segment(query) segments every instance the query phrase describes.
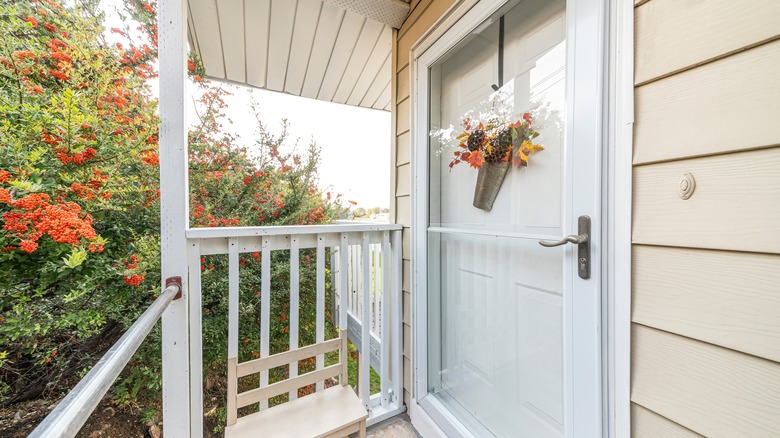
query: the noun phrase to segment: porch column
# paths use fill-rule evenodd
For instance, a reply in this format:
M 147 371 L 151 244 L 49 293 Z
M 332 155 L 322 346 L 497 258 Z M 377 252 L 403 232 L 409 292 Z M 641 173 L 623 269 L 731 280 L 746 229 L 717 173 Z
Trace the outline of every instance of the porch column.
M 183 280 L 183 298 L 173 301 L 162 316 L 162 350 L 163 426 L 166 437 L 182 437 L 201 436 L 192 427 L 190 378 L 191 374 L 190 359 L 189 315 L 188 307 L 190 299 L 187 277 L 186 252 L 187 248 L 185 231 L 188 225 L 188 162 L 185 96 L 186 66 L 186 20 L 187 0 L 160 0 L 158 9 L 160 88 L 159 108 L 161 119 L 159 138 L 160 150 L 160 178 L 162 279 L 179 275 Z

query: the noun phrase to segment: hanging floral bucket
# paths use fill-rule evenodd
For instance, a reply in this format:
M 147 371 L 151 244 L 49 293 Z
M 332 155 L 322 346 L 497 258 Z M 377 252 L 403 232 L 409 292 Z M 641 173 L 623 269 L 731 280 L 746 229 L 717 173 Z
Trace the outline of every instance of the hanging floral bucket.
M 528 166 L 530 156 L 545 149 L 532 141 L 541 134 L 533 128 L 533 118 L 530 112 L 523 113 L 521 119 L 513 121 L 514 96 L 512 87 L 496 91 L 488 100 L 480 102 L 479 109 L 470 111 L 463 116 L 462 122 L 463 130 L 458 130 L 451 126 L 431 132 L 431 136 L 440 140 L 447 147 L 453 140 L 457 145 L 454 152 L 454 157 L 449 164 L 450 169 L 461 163 L 468 163 L 469 167 L 479 170 L 472 203 L 474 207 L 488 212 L 492 210 L 499 191 L 510 167 L 521 169 Z
M 479 169 L 474 193 L 473 206 L 486 211 L 491 211 L 497 196 L 510 166 L 508 161 L 495 163 L 485 162 Z

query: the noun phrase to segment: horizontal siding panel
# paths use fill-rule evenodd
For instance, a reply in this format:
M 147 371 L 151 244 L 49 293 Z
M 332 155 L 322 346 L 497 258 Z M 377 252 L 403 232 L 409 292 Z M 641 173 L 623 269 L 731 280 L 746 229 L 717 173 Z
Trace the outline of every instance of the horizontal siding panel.
M 634 169 L 633 243 L 686 247 L 776 253 L 780 253 L 780 158 L 780 147 L 718 156 L 639 166 Z M 689 200 L 681 200 L 677 190 L 681 177 L 685 172 L 692 173 L 696 182 L 696 189 Z
M 398 165 L 406 164 L 410 162 L 411 153 L 410 138 L 410 134 L 411 133 L 407 132 L 397 137 L 396 150 L 397 150 L 396 163 Z
M 398 51 L 397 66 L 399 71 L 409 64 L 410 50 L 412 45 L 418 41 L 441 17 L 453 4 L 455 0 L 431 0 L 432 3 L 425 9 L 416 21 L 409 27 L 407 32 L 402 26 L 398 43 Z M 422 3 L 418 8 L 423 7 Z
M 397 97 L 398 101 L 403 100 L 410 96 L 410 77 L 409 68 L 408 66 L 403 69 L 397 74 Z
M 420 0 L 411 0 L 410 5 L 410 10 L 413 11 L 414 11 L 420 2 Z
M 411 343 L 410 339 L 411 335 L 411 327 L 407 324 L 403 324 L 403 353 L 405 357 L 411 357 L 410 349 L 411 347 Z
M 743 2 L 728 0 L 693 1 L 689 0 L 653 0 L 635 10 L 635 49 L 636 53 L 635 80 L 637 84 L 689 67 L 776 37 L 780 34 L 780 3 L 776 0 L 754 0 Z
M 410 164 L 406 164 L 397 166 L 397 177 L 396 181 L 397 185 L 396 196 L 407 196 L 410 194 L 411 174 L 411 168 Z
M 404 357 L 403 364 L 403 368 L 404 380 L 403 384 L 406 391 L 411 391 L 411 385 L 410 381 L 411 379 L 410 372 L 411 366 L 409 357 Z
M 637 164 L 775 145 L 780 144 L 780 48 L 779 40 L 683 73 L 637 88 L 635 95 L 636 109 L 634 160 Z
M 411 319 L 410 317 L 411 313 L 410 309 L 411 305 L 411 294 L 404 291 L 403 294 L 403 323 L 409 325 L 411 324 Z
M 435 0 L 418 0 L 417 4 L 410 8 L 410 12 L 402 25 L 398 30 L 398 39 L 402 38 L 416 23 L 417 21 L 424 12 Z
M 410 201 L 408 196 L 404 196 L 396 198 L 396 223 L 401 224 L 406 227 L 409 227 L 411 219 L 410 216 Z
M 401 134 L 410 130 L 410 99 L 406 99 L 398 104 L 397 109 L 397 116 L 396 120 L 397 128 L 397 134 Z
M 411 232 L 409 227 L 404 227 L 402 232 L 402 236 L 403 246 L 402 255 L 403 259 L 407 260 L 411 260 L 410 253 L 411 255 Z
M 780 436 L 780 364 L 654 329 L 634 324 L 632 332 L 632 401 L 700 434 L 711 437 L 759 437 Z
M 775 361 L 780 363 L 780 256 L 733 252 L 642 246 L 633 246 L 633 272 L 632 321 Z
M 404 272 L 403 273 L 403 290 L 411 293 L 411 265 L 409 260 L 404 260 L 403 265 Z
M 631 403 L 631 434 L 632 438 L 657 438 L 661 437 L 668 438 L 700 438 L 700 435 L 685 428 L 635 403 Z

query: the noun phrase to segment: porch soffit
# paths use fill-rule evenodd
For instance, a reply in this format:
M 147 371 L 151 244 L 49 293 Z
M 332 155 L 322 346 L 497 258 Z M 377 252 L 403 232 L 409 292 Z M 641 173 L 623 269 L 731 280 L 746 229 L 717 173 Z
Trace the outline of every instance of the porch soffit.
M 392 28 L 399 28 L 409 11 L 409 0 L 190 0 L 188 12 L 188 35 L 190 46 L 202 60 L 207 78 L 326 101 L 382 110 L 390 110 Z

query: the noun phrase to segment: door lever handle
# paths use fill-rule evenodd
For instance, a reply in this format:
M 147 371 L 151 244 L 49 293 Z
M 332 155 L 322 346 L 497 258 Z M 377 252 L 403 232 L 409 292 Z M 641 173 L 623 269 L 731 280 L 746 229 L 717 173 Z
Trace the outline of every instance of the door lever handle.
M 587 242 L 588 239 L 588 235 L 569 235 L 560 240 L 556 242 L 540 240 L 539 243 L 540 245 L 546 247 L 554 247 L 561 246 L 567 243 L 570 243 L 578 245 Z
M 591 222 L 589 216 L 583 215 L 578 218 L 578 234 L 566 236 L 558 242 L 550 241 L 539 241 L 539 244 L 545 247 L 555 247 L 564 245 L 570 243 L 578 245 L 578 256 L 577 265 L 579 277 L 583 279 L 589 279 L 591 272 L 591 259 L 590 242 Z

